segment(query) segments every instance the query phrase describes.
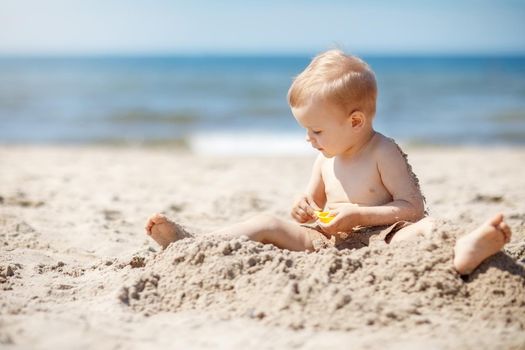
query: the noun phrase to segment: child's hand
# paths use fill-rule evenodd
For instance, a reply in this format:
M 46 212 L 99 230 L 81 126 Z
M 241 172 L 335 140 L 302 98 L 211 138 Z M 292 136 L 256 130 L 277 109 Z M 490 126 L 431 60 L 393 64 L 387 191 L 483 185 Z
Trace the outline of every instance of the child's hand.
M 340 206 L 336 209 L 330 211 L 330 216 L 335 216 L 329 223 L 325 223 L 318 221 L 319 227 L 326 233 L 331 235 L 336 234 L 342 232 L 350 232 L 352 228 L 359 225 L 359 206 L 352 204 L 348 204 Z
M 314 201 L 311 196 L 303 196 L 297 201 L 291 211 L 291 215 L 297 222 L 301 223 L 305 223 L 317 219 L 315 212 L 321 210 Z

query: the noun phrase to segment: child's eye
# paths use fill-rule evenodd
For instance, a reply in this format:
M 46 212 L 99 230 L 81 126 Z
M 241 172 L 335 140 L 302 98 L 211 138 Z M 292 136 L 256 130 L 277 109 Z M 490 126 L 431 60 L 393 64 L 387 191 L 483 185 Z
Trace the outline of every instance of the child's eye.
M 317 135 L 321 134 L 322 131 L 312 131 L 313 133 Z

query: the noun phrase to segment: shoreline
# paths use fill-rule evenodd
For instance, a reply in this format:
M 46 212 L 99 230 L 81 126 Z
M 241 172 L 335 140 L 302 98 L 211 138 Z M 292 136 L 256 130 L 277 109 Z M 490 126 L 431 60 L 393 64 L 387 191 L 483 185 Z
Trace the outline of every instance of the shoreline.
M 48 149 L 66 149 L 70 148 L 77 149 L 91 149 L 144 150 L 149 150 L 174 151 L 181 154 L 185 154 L 197 156 L 213 155 L 224 156 L 235 156 L 239 155 L 256 156 L 266 155 L 279 157 L 282 156 L 291 156 L 302 157 L 315 156 L 316 152 L 303 139 L 299 138 L 300 144 L 304 145 L 300 151 L 296 151 L 288 152 L 285 150 L 281 153 L 273 151 L 266 154 L 257 151 L 252 153 L 248 151 L 243 154 L 233 152 L 224 152 L 220 154 L 205 151 L 201 152 L 192 149 L 187 142 L 179 140 L 152 140 L 144 142 L 138 141 L 130 141 L 122 140 L 90 142 L 2 142 L 0 139 L 0 149 L 29 149 L 33 148 Z M 478 150 L 498 150 L 505 149 L 521 151 L 525 149 L 525 143 L 488 143 L 484 144 L 476 143 L 441 143 L 410 141 L 406 141 L 394 139 L 403 149 L 408 151 L 431 150 L 469 150 L 473 151 Z

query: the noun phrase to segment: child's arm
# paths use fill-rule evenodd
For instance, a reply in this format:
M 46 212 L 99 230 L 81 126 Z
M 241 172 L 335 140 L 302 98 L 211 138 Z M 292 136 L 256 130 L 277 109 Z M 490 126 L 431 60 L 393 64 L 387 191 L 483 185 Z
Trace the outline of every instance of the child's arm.
M 424 205 L 424 198 L 419 188 L 418 181 L 410 168 L 410 166 L 398 146 L 393 141 L 389 140 L 384 142 L 378 150 L 377 155 L 377 163 L 382 182 L 393 198 L 392 202 L 376 207 L 364 207 L 360 208 L 360 217 L 361 225 L 373 225 L 390 224 L 402 220 L 415 222 L 423 218 L 425 210 Z
M 336 215 L 333 221 L 327 225 L 321 225 L 323 229 L 328 233 L 344 232 L 350 230 L 357 225 L 368 226 L 389 225 L 399 221 L 409 221 L 414 222 L 420 220 L 424 215 L 424 200 L 419 188 L 417 180 L 411 171 L 405 158 L 396 144 L 391 141 L 385 141 L 384 144 L 380 145 L 376 153 L 378 170 L 385 188 L 389 191 L 392 196 L 392 201 L 383 205 L 377 206 L 358 206 L 354 204 L 345 205 L 330 213 Z
M 322 166 L 326 158 L 321 154 L 319 154 L 314 164 L 310 180 L 306 190 L 306 195 L 312 198 L 319 208 L 324 208 L 326 201 L 326 196 L 324 183 L 322 177 Z
M 314 211 L 322 209 L 326 203 L 326 197 L 324 185 L 322 178 L 322 165 L 325 159 L 323 155 L 319 154 L 314 164 L 309 182 L 305 193 L 295 204 L 291 213 L 292 217 L 297 221 L 301 223 L 307 222 L 316 219 Z

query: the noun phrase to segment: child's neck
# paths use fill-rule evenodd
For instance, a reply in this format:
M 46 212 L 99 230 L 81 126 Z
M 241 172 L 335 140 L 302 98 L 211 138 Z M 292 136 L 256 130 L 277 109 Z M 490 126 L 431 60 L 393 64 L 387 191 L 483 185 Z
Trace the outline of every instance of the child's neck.
M 355 144 L 346 151 L 340 155 L 340 157 L 345 158 L 352 158 L 354 157 L 367 147 L 373 138 L 376 134 L 376 131 L 372 128 L 366 131 L 368 132 L 363 132 L 357 139 Z

